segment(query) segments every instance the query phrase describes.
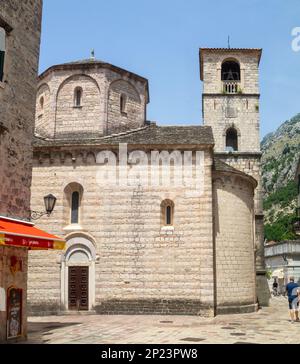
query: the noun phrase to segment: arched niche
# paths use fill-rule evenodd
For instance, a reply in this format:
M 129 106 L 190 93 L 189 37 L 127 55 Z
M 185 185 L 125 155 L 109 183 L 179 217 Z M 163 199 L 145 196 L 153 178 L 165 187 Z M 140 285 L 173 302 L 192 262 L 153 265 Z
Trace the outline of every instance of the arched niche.
M 138 128 L 143 126 L 145 122 L 145 103 L 142 101 L 141 96 L 133 82 L 122 79 L 117 79 L 110 84 L 108 92 L 107 115 L 107 134 L 119 133 L 125 131 Z
M 56 134 L 59 135 L 82 132 L 93 134 L 95 132 L 99 132 L 101 121 L 101 102 L 102 102 L 100 90 L 98 83 L 93 77 L 83 74 L 73 74 L 62 82 L 59 87 L 56 96 L 56 107 L 55 116 Z
M 38 88 L 36 96 L 36 114 L 35 129 L 35 133 L 42 136 L 50 136 L 52 132 L 54 124 L 50 124 L 51 120 L 50 119 L 51 97 L 50 86 L 46 83 L 42 83 Z
M 72 182 L 65 186 L 63 193 L 64 193 L 63 200 L 63 207 L 64 225 L 71 229 L 72 225 L 76 225 L 74 229 L 78 228 L 83 217 L 83 206 L 84 188 L 80 183 L 76 182 Z M 75 222 L 74 215 L 74 199 L 76 193 L 77 195 L 77 218 Z

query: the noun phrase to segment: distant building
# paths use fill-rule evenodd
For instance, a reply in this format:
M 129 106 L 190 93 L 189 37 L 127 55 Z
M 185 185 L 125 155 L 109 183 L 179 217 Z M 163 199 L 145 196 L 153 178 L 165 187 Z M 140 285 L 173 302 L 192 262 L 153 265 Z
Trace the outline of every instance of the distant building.
M 285 241 L 274 243 L 267 244 L 265 247 L 265 255 L 266 267 L 271 273 L 272 278 L 269 282 L 271 285 L 274 279 L 278 280 L 279 286 L 281 291 L 284 291 L 284 286 L 288 283 L 289 277 L 293 276 L 300 285 L 300 238 L 299 240 Z M 295 179 L 298 185 L 298 199 L 297 216 L 297 220 L 294 225 L 294 227 L 296 234 L 300 235 L 300 159 L 296 170 Z
M 297 214 L 297 220 L 294 226 L 295 227 L 295 231 L 297 235 L 300 235 L 300 157 L 299 159 L 298 166 L 296 170 L 296 172 L 295 179 L 298 186 L 298 198 L 297 211 L 296 216 Z
M 300 283 L 300 240 L 294 240 L 292 241 L 284 241 L 267 245 L 265 247 L 265 252 L 266 268 L 270 271 L 271 275 L 271 279 L 269 281 L 270 286 L 271 286 L 275 278 L 278 282 L 280 291 L 284 293 L 284 286 L 289 282 L 289 277 L 293 276 L 296 282 Z

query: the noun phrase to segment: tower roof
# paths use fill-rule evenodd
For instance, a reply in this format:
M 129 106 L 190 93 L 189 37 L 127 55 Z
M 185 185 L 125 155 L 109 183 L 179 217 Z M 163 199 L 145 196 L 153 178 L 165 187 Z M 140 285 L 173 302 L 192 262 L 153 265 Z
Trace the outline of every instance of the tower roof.
M 200 65 L 200 73 L 201 81 L 203 81 L 203 58 L 204 54 L 209 53 L 226 53 L 230 54 L 238 52 L 249 53 L 256 54 L 258 58 L 258 65 L 259 65 L 261 58 L 262 52 L 262 48 L 212 48 L 204 47 L 199 49 Z
M 228 173 L 238 175 L 248 179 L 253 185 L 256 188 L 258 184 L 256 180 L 251 176 L 239 170 L 220 160 L 219 158 L 215 157 L 214 158 L 213 165 L 214 171 L 219 172 Z

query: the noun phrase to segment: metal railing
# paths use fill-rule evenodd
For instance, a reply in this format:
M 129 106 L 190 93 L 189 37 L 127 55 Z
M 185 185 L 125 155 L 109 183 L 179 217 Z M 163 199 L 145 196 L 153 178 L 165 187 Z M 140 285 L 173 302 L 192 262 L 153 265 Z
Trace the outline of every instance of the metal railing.
M 241 91 L 240 87 L 240 83 L 239 81 L 235 81 L 231 80 L 232 81 L 223 81 L 223 91 L 224 93 L 233 94 L 240 93 Z

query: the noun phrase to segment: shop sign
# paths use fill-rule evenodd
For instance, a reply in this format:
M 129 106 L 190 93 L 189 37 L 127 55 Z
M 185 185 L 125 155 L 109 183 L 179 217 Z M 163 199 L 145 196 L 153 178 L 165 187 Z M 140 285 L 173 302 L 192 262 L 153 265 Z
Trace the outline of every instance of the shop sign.
M 19 337 L 22 335 L 22 302 L 23 290 L 14 287 L 10 287 L 7 291 L 7 339 L 11 339 Z

